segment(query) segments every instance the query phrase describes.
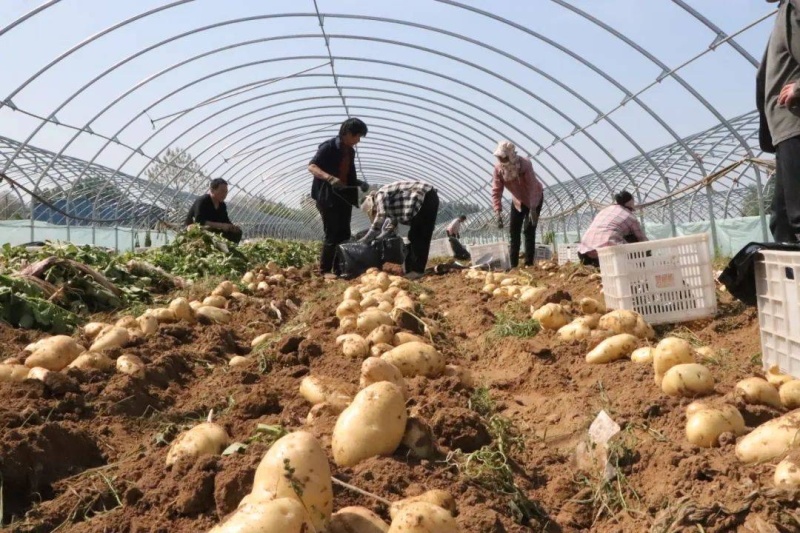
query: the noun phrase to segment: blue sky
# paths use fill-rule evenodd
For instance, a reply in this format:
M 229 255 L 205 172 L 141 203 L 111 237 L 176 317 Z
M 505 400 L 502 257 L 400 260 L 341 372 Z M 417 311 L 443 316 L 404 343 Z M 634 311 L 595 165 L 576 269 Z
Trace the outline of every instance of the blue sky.
M 189 109 L 206 100 L 241 86 L 287 76 L 322 65 L 327 54 L 311 0 L 288 2 L 244 0 L 196 0 L 138 21 L 106 36 L 54 66 L 13 97 L 14 104 L 31 115 L 49 116 L 82 86 L 120 60 L 171 36 L 226 20 L 282 13 L 297 14 L 230 24 L 178 40 L 139 57 L 90 86 L 55 115 L 60 123 L 81 127 L 90 122 L 93 131 L 121 140 L 123 147 L 49 123 L 29 139 L 32 145 L 94 161 L 137 176 L 148 160 L 127 147 L 139 148 L 151 158 L 170 145 L 189 146 L 207 171 L 232 178 L 247 191 L 296 199 L 308 187 L 298 180 L 281 181 L 281 177 L 299 175 L 317 143 L 334 131 L 332 125 L 342 119 L 341 101 L 331 86 L 330 67 L 317 68 L 301 78 L 284 79 L 191 111 L 173 121 L 157 120 L 158 130 L 149 121 Z M 355 115 L 366 117 L 372 132 L 360 149 L 377 182 L 406 171 L 401 158 L 425 159 L 425 169 L 444 184 L 452 174 L 467 175 L 479 186 L 491 167 L 491 149 L 499 136 L 513 138 L 529 154 L 597 118 L 593 107 L 605 112 L 646 150 L 672 142 L 674 138 L 638 105 L 620 107 L 622 92 L 581 62 L 537 38 L 471 12 L 429 0 L 388 1 L 318 0 L 320 10 L 331 15 L 325 22 L 341 83 Z M 5 98 L 54 58 L 104 28 L 167 3 L 162 0 L 64 0 L 1 36 L 0 98 Z M 550 0 L 462 0 L 464 4 L 507 18 L 567 49 L 635 93 L 651 84 L 660 73 L 660 68 L 599 27 Z M 569 2 L 637 43 L 672 69 L 706 50 L 715 35 L 681 8 L 669 0 L 576 0 Z M 680 76 L 727 119 L 752 110 L 755 68 L 729 46 L 723 46 L 679 71 Z M 603 120 L 587 129 L 596 142 L 579 133 L 541 156 L 541 175 L 550 183 L 609 167 L 612 157 L 623 161 L 639 152 Z M 674 80 L 668 78 L 642 94 L 643 103 L 666 120 L 677 135 L 686 136 L 717 124 L 717 118 Z M 689 4 L 728 33 L 737 32 L 775 8 L 763 0 L 687 0 Z M 341 17 L 351 14 L 398 19 L 454 32 L 508 52 L 579 93 L 591 107 L 528 67 L 471 43 L 449 36 L 397 24 Z M 41 125 L 39 120 L 4 107 L 0 111 L 0 135 L 24 141 Z M 772 17 L 735 38 L 759 61 L 771 27 Z M 0 29 L 40 4 L 41 0 L 3 0 Z M 205 57 L 155 78 L 125 97 L 126 92 L 164 69 L 195 55 L 248 40 L 259 41 Z M 171 92 L 206 76 L 204 80 L 165 98 Z M 411 43 L 414 47 L 400 46 L 389 41 Z

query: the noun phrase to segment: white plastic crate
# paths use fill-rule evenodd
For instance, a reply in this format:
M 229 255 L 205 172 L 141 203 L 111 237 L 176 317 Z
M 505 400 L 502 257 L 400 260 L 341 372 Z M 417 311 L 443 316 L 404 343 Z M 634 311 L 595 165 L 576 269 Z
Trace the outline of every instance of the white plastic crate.
M 486 265 L 495 270 L 505 270 L 510 268 L 510 255 L 508 243 L 504 241 L 487 244 L 478 244 L 469 246 L 469 251 L 471 255 L 471 259 L 472 265 L 479 266 Z
M 800 378 L 800 253 L 771 250 L 761 250 L 763 259 L 756 262 L 755 270 L 759 320 L 761 332 L 762 359 L 765 369 L 777 364 L 782 372 Z
M 712 316 L 716 313 L 717 304 L 708 233 L 601 248 L 598 252 L 606 306 L 611 309 L 623 309 L 639 312 L 651 325 L 689 321 Z
M 440 239 L 432 240 L 430 245 L 429 252 L 429 259 L 439 258 L 446 257 L 453 257 L 452 247 L 450 243 L 448 238 L 442 238 Z
M 576 244 L 559 244 L 557 249 L 558 263 L 559 265 L 563 265 L 570 262 L 578 262 L 578 250 L 579 244 L 575 243 Z

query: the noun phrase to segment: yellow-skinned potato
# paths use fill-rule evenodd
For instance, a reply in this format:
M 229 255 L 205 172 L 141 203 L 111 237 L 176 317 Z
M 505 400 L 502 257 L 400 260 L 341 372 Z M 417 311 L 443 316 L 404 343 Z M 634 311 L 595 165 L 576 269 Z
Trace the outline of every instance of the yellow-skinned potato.
M 116 370 L 121 373 L 127 374 L 137 378 L 143 378 L 145 374 L 145 366 L 142 360 L 137 356 L 130 354 L 126 354 L 117 358 L 116 363 Z
M 180 459 L 185 457 L 194 458 L 204 455 L 216 455 L 221 453 L 228 444 L 229 439 L 227 433 L 224 428 L 212 422 L 204 422 L 178 435 L 171 445 L 166 457 L 166 465 L 172 465 Z
M 272 333 L 266 333 L 259 335 L 252 340 L 251 343 L 251 348 L 255 348 L 260 345 L 268 341 L 273 335 Z
M 351 315 L 340 319 L 339 326 L 339 331 L 349 333 L 356 332 L 357 320 L 355 315 Z
M 250 271 L 247 271 L 243 276 L 241 282 L 247 284 L 254 282 L 256 279 L 254 272 Z
M 235 289 L 235 287 L 232 282 L 228 281 L 222 281 L 212 292 L 212 296 L 221 296 L 227 298 L 231 296 Z
M 631 357 L 631 361 L 635 363 L 642 364 L 652 364 L 653 358 L 653 347 L 643 347 L 637 349 L 632 352 Z
M 444 372 L 446 364 L 445 357 L 432 346 L 428 344 L 420 342 L 409 342 L 396 347 L 382 355 L 381 358 L 397 367 L 405 377 L 411 377 L 423 375 L 429 378 L 434 378 L 439 376 Z
M 312 406 L 323 403 L 327 403 L 338 413 L 345 409 L 352 401 L 352 397 L 349 391 L 349 385 L 331 378 L 318 376 L 305 376 L 301 382 L 299 392 Z
M 628 357 L 638 345 L 638 338 L 630 334 L 623 333 L 611 337 L 603 341 L 586 355 L 586 362 L 590 364 L 605 364 L 620 359 Z
M 455 516 L 457 510 L 455 500 L 449 492 L 442 490 L 434 489 L 417 496 L 409 497 L 392 503 L 389 510 L 390 516 L 393 521 L 401 511 L 410 505 L 421 502 L 437 506 L 447 511 L 451 516 Z
M 68 365 L 82 353 L 85 349 L 72 338 L 63 334 L 43 339 L 35 343 L 35 348 L 31 354 L 25 360 L 25 365 L 29 368 L 40 367 L 55 371 L 60 371 Z
M 232 514 L 222 523 L 207 532 L 210 533 L 309 533 L 315 531 L 301 503 L 295 499 L 287 498 L 275 499 L 268 497 L 254 499 L 249 494 L 240 504 L 236 511 Z
M 191 323 L 195 321 L 194 311 L 186 298 L 180 297 L 172 300 L 167 308 L 172 310 L 178 320 Z
M 389 529 L 389 525 L 384 522 L 380 517 L 371 511 L 363 507 L 346 507 L 333 514 L 327 533 L 387 533 Z
M 796 409 L 800 407 L 800 380 L 792 380 L 780 386 L 779 395 L 780 400 L 783 406 L 789 409 Z
M 47 380 L 49 373 L 50 375 L 53 371 L 47 369 L 42 367 L 34 367 L 29 370 L 28 374 L 26 379 L 38 380 L 44 382 Z
M 637 325 L 638 313 L 626 310 L 616 310 L 605 314 L 600 318 L 598 328 L 611 331 L 616 334 L 627 333 L 634 334 Z
M 498 288 L 496 284 L 491 283 L 487 283 L 481 290 L 481 292 L 488 294 L 493 294 L 496 289 Z
M 203 306 L 209 306 L 218 308 L 223 309 L 227 306 L 227 299 L 223 296 L 216 295 L 212 295 L 205 298 L 202 302 Z
M 348 316 L 356 316 L 362 311 L 358 300 L 345 300 L 337 307 L 336 311 L 336 315 L 340 320 Z
M 357 301 L 362 299 L 363 297 L 362 293 L 360 292 L 358 288 L 354 287 L 348 287 L 344 293 L 343 300 L 353 300 Z
M 592 298 L 585 297 L 581 299 L 579 304 L 581 311 L 584 315 L 590 315 L 598 313 L 605 313 L 605 307 L 598 301 Z
M 417 502 L 407 506 L 401 511 L 397 515 L 392 521 L 389 531 L 389 533 L 461 533 L 459 528 L 454 518 L 445 510 L 435 505 L 424 502 Z
M 148 314 L 153 316 L 157 319 L 159 323 L 173 323 L 179 321 L 173 310 L 166 308 L 157 308 L 148 310 L 145 314 Z
M 394 322 L 388 313 L 375 309 L 370 309 L 359 314 L 357 320 L 357 331 L 362 334 L 367 335 L 381 325 L 394 325 Z
M 566 325 L 571 321 L 570 315 L 565 311 L 561 305 L 554 303 L 548 303 L 532 313 L 532 318 L 538 321 L 544 329 L 557 330 Z
M 2 364 L 0 367 L 0 381 L 9 382 L 20 382 L 26 379 L 30 370 L 27 366 L 21 365 Z
M 101 352 L 85 352 L 68 365 L 69 368 L 90 369 L 94 369 L 104 371 L 109 370 L 115 367 L 115 361 L 110 358 Z
M 232 316 L 229 311 L 216 307 L 203 305 L 196 310 L 195 313 L 198 318 L 208 323 L 225 324 L 230 323 Z
M 362 364 L 359 386 L 363 389 L 375 383 L 382 382 L 390 382 L 397 386 L 401 391 L 404 398 L 408 399 L 408 393 L 405 379 L 399 369 L 392 364 L 378 357 L 368 357 Z
M 290 498 L 299 501 L 306 511 L 309 521 L 313 523 L 315 529 L 310 531 L 326 531 L 333 509 L 333 492 L 330 468 L 325 451 L 313 435 L 304 431 L 296 431 L 285 436 L 274 443 L 263 457 L 255 473 L 252 492 L 256 495 L 260 492 L 269 492 L 280 498 Z M 298 485 L 303 487 L 301 495 L 294 489 Z M 291 469 L 291 475 L 287 477 L 287 469 Z M 274 530 L 275 533 L 283 530 Z
M 136 320 L 133 316 L 123 316 L 116 321 L 114 325 L 117 327 L 127 328 L 126 329 L 134 327 L 138 327 Z
M 781 456 L 800 445 L 798 434 L 800 430 L 800 410 L 795 410 L 782 416 L 766 422 L 739 440 L 736 446 L 736 455 L 739 460 L 748 464 L 770 461 Z
M 776 487 L 794 490 L 800 488 L 800 466 L 794 457 L 788 457 L 779 463 L 776 467 L 774 475 L 774 483 Z
M 473 374 L 469 369 L 456 365 L 446 365 L 443 375 L 450 377 L 456 377 L 460 380 L 461 384 L 468 388 L 474 388 L 476 384 Z
M 744 379 L 737 383 L 734 391 L 737 396 L 742 398 L 747 404 L 754 404 L 767 405 L 780 408 L 782 405 L 778 391 L 775 387 L 762 378 L 754 377 Z
M 395 346 L 399 346 L 411 342 L 421 342 L 425 343 L 428 342 L 427 339 L 411 333 L 403 331 L 398 331 L 394 336 L 391 343 Z
M 249 364 L 251 360 L 246 357 L 237 355 L 230 359 L 228 364 L 232 367 L 245 366 Z
M 641 339 L 655 339 L 655 332 L 651 325 L 646 322 L 642 316 L 637 316 L 636 324 L 632 333 L 636 336 Z
M 377 307 L 378 310 L 384 312 L 388 314 L 389 313 L 393 310 L 394 306 L 390 303 L 386 302 L 380 302 Z
M 726 405 L 717 408 L 704 406 L 700 404 L 692 410 L 692 414 L 687 413 L 686 437 L 689 442 L 697 446 L 706 448 L 719 446 L 719 437 L 724 433 L 728 432 L 740 435 L 746 431 L 745 424 L 740 412 L 734 406 Z
M 155 316 L 148 314 L 144 314 L 136 319 L 138 327 L 145 336 L 150 336 L 154 335 L 158 332 L 158 328 L 159 324 Z
M 658 343 L 653 352 L 653 361 L 654 371 L 656 374 L 663 375 L 672 367 L 678 364 L 694 363 L 693 351 L 691 346 L 686 340 L 675 337 L 667 337 Z
M 522 304 L 529 305 L 533 303 L 537 298 L 547 290 L 545 287 L 529 287 L 522 290 L 520 295 L 519 300 Z
M 392 325 L 380 325 L 370 332 L 366 339 L 370 345 L 379 344 L 390 344 L 394 338 L 396 328 Z
M 393 300 L 393 307 L 413 313 L 416 311 L 416 304 L 412 298 L 407 294 L 400 294 L 395 298 Z M 380 304 L 379 307 L 380 310 Z
M 500 282 L 500 286 L 503 287 L 514 285 L 516 283 L 516 279 L 512 278 L 506 278 Z
M 106 323 L 98 322 L 90 322 L 83 327 L 84 335 L 90 340 L 98 336 L 104 328 L 108 328 L 112 326 Z
M 360 335 L 351 333 L 338 336 L 336 342 L 337 346 L 341 346 L 342 351 L 345 356 L 352 358 L 357 358 L 364 359 L 370 355 L 369 343 L 362 337 Z
M 390 344 L 382 343 L 373 345 L 370 349 L 370 357 L 380 357 L 384 353 L 394 348 L 394 346 Z
M 360 309 L 364 310 L 375 307 L 378 307 L 379 303 L 382 303 L 372 296 L 368 296 L 363 298 L 359 303 Z
M 784 384 L 791 381 L 795 379 L 790 375 L 785 374 L 781 373 L 779 368 L 777 365 L 773 365 L 766 371 L 766 378 L 769 383 L 779 388 Z
M 716 351 L 712 348 L 707 346 L 703 346 L 695 349 L 695 353 L 698 357 L 707 358 L 714 358 L 716 355 Z
M 576 318 L 572 323 L 580 323 L 592 330 L 596 329 L 598 327 L 601 316 L 599 313 L 596 313 Z
M 202 308 L 202 304 L 200 301 L 194 300 L 192 301 L 190 301 L 190 306 L 192 309 L 192 310 L 196 312 L 201 306 Z
M 669 369 L 664 375 L 662 382 L 662 391 L 666 394 L 672 396 L 692 397 L 706 395 L 712 393 L 714 389 L 714 380 L 710 372 L 705 366 L 695 363 L 688 363 L 676 365 Z
M 407 416 L 404 397 L 400 388 L 390 382 L 382 381 L 368 386 L 357 394 L 351 404 L 338 418 L 333 432 L 332 443 L 334 462 L 340 466 L 353 466 L 370 457 L 393 454 L 401 443 L 406 428 Z
M 578 342 L 587 339 L 591 334 L 591 329 L 582 322 L 576 320 L 564 326 L 558 330 L 557 334 L 560 340 L 564 342 Z

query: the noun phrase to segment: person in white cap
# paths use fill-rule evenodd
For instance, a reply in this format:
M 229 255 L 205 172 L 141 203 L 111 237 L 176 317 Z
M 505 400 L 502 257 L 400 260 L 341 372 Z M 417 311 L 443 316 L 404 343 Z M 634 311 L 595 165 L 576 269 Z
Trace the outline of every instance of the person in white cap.
M 525 236 L 525 266 L 533 265 L 535 254 L 535 236 L 539 217 L 543 203 L 543 187 L 534 173 L 531 161 L 518 155 L 514 144 L 508 141 L 500 141 L 493 154 L 497 159 L 494 169 L 492 188 L 492 200 L 497 219 L 498 228 L 504 228 L 502 213 L 502 196 L 504 189 L 508 189 L 512 196 L 512 203 L 509 220 L 510 246 L 510 259 L 512 268 L 518 267 L 522 232 Z

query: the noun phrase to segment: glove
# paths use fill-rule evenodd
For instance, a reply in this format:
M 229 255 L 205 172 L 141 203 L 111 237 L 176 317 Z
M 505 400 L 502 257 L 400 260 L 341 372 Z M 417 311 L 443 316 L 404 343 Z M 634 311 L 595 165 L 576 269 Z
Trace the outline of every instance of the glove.
M 335 189 L 340 189 L 344 188 L 344 185 L 341 180 L 335 177 L 331 176 L 331 177 L 328 181 L 329 184 Z
M 497 218 L 497 225 L 498 229 L 502 229 L 504 228 L 504 224 L 502 216 L 502 214 L 498 213 Z
M 368 192 L 369 188 L 369 184 L 364 181 L 359 181 L 358 184 L 359 187 L 362 192 L 364 193 Z

